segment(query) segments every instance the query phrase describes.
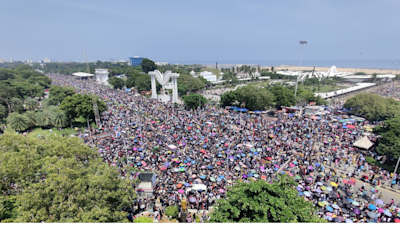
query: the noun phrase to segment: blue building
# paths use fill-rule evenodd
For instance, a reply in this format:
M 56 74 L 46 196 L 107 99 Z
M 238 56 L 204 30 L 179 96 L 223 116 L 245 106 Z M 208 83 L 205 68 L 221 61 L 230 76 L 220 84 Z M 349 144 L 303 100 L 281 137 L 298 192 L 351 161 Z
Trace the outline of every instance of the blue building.
M 129 62 L 130 66 L 139 66 L 141 63 L 143 59 L 143 57 L 135 56 L 133 57 L 129 57 Z

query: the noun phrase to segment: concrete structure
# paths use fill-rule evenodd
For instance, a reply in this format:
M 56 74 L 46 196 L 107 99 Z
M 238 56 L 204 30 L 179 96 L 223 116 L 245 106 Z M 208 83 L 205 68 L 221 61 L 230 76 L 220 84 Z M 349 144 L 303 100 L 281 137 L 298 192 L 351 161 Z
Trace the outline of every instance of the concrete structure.
M 52 61 L 46 57 L 43 61 L 43 63 L 50 63 Z
M 358 90 L 363 89 L 377 85 L 374 83 L 357 83 L 357 86 L 355 86 L 348 88 L 343 89 L 335 91 L 323 93 L 313 93 L 317 96 L 319 96 L 324 99 L 325 99 L 333 97 L 340 95 L 347 94 L 345 93 L 353 92 Z
M 338 72 L 336 66 L 332 66 L 327 72 L 318 72 L 314 71 L 310 72 L 301 72 L 300 70 L 300 74 L 299 81 L 303 81 L 309 78 L 318 78 L 320 81 L 322 78 L 331 77 L 340 77 L 349 76 L 353 73 L 343 72 Z M 293 76 L 298 76 L 299 74 L 299 72 L 289 71 L 277 71 L 278 74 Z
M 153 196 L 155 187 L 156 187 L 156 181 L 157 177 L 155 173 L 139 173 L 138 178 L 140 182 L 137 186 L 136 190 L 138 198 L 141 199 L 149 198 Z
M 315 115 L 316 114 L 320 114 L 323 110 L 324 112 L 324 108 L 320 106 L 305 106 L 304 109 L 305 114 L 311 114 Z
M 170 71 L 168 71 L 163 74 L 160 71 L 156 70 L 154 71 L 149 71 L 148 73 L 150 74 L 151 78 L 152 93 L 152 97 L 151 98 L 160 100 L 160 101 L 164 102 L 168 102 L 169 100 L 169 95 L 165 95 L 165 86 L 170 79 L 172 79 L 172 85 L 168 85 L 169 88 L 173 87 L 172 88 L 173 92 L 172 101 L 174 103 L 181 103 L 178 99 L 177 78 L 181 75 L 177 73 L 173 73 Z M 155 79 L 156 80 L 163 86 L 161 94 L 157 96 L 156 89 L 156 83 Z
M 139 66 L 141 63 L 143 59 L 143 57 L 135 56 L 133 57 L 129 57 L 129 65 L 132 66 Z
M 200 72 L 200 76 L 204 77 L 207 81 L 212 82 L 216 82 L 217 80 L 217 76 L 212 74 L 212 72 L 206 71 L 202 72 Z
M 109 76 L 108 78 L 109 72 L 108 74 L 108 69 L 95 69 L 96 79 L 97 82 L 103 84 L 108 85 L 108 80 Z

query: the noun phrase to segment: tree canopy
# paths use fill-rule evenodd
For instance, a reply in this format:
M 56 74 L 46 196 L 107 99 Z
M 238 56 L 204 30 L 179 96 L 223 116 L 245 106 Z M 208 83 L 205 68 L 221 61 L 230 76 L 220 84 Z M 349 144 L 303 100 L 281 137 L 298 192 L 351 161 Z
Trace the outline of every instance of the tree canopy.
M 315 214 L 316 209 L 310 201 L 306 201 L 302 198 L 298 196 L 298 193 L 294 187 L 296 184 L 293 179 L 285 175 L 279 175 L 279 180 L 274 180 L 271 184 L 263 180 L 252 181 L 249 183 L 240 182 L 232 186 L 230 190 L 226 192 L 226 199 L 218 200 L 215 208 L 210 216 L 212 222 L 236 223 L 237 222 L 255 223 L 278 222 L 284 223 L 295 222 L 325 222 L 319 218 Z
M 155 63 L 151 60 L 147 58 L 143 58 L 141 63 L 140 65 L 145 73 L 149 73 L 147 72 L 152 71 L 156 69 L 157 67 Z
M 248 85 L 237 89 L 236 90 L 227 92 L 221 95 L 221 105 L 226 106 L 234 105 L 236 102 L 240 104 L 244 103 L 246 108 L 253 110 L 264 110 L 273 104 L 274 99 L 274 95 L 266 89 L 255 86 Z
M 121 179 L 116 169 L 103 162 L 98 153 L 82 143 L 79 138 L 68 138 L 54 135 L 41 140 L 8 133 L 0 136 L 0 175 L 2 179 L 0 186 L 1 191 L 0 200 L 0 221 L 7 222 L 127 222 L 127 213 L 121 210 L 130 206 L 136 194 L 128 179 Z
M 288 88 L 284 86 L 276 86 L 272 87 L 271 91 L 274 95 L 277 108 L 279 108 L 282 106 L 290 107 L 291 106 L 296 104 L 296 100 L 294 96 L 294 91 L 293 91 Z
M 382 137 L 379 141 L 377 148 L 378 153 L 393 157 L 397 159 L 400 155 L 400 117 L 395 118 L 391 119 L 384 121 L 383 120 L 382 126 L 376 126 L 373 130 L 375 134 L 378 134 L 382 136 Z
M 207 99 L 203 96 L 199 94 L 192 94 L 194 93 L 187 95 L 183 95 L 182 98 L 186 106 L 188 106 L 192 109 L 195 109 L 200 106 L 200 107 L 204 106 L 207 102 Z
M 125 81 L 122 79 L 117 77 L 113 77 L 108 79 L 108 83 L 112 85 L 114 88 L 115 89 L 122 89 L 125 85 Z
M 56 106 L 60 104 L 66 97 L 71 96 L 74 94 L 75 94 L 75 89 L 71 87 L 63 87 L 55 85 L 54 85 L 50 88 L 49 93 L 49 105 L 54 105 Z
M 356 114 L 363 115 L 369 120 L 383 120 L 393 118 L 400 116 L 400 102 L 394 100 L 390 98 L 385 98 L 379 95 L 374 94 L 370 93 L 361 93 L 347 100 L 343 107 L 350 110 Z

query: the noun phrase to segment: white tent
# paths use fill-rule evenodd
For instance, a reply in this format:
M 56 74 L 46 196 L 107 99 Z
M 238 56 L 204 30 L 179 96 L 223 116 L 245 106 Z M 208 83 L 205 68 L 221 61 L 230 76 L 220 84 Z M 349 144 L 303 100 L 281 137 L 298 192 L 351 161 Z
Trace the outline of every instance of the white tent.
M 77 72 L 72 74 L 73 76 L 82 77 L 89 77 L 94 76 L 96 75 L 92 74 L 81 72 Z
M 372 147 L 374 143 L 373 143 L 369 140 L 367 136 L 364 136 L 364 137 L 354 143 L 353 146 L 354 146 L 364 149 L 368 149 Z

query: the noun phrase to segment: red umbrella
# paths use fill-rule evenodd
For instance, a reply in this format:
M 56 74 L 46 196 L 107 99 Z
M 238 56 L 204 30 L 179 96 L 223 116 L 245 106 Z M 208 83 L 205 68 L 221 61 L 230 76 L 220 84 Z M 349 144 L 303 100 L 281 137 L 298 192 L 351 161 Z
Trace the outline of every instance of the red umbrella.
M 348 181 L 347 180 L 343 180 L 343 183 L 348 184 Z
M 262 180 L 266 180 L 266 176 L 262 175 L 261 178 Z
M 217 162 L 217 165 L 221 165 L 221 163 L 219 162 Z
M 270 157 L 265 158 L 270 161 L 273 159 Z
M 191 127 L 188 127 L 188 130 L 191 130 Z
M 355 186 L 355 182 L 349 181 L 348 180 L 348 184 Z
M 353 125 L 348 125 L 346 126 L 350 129 L 355 129 L 355 126 Z

